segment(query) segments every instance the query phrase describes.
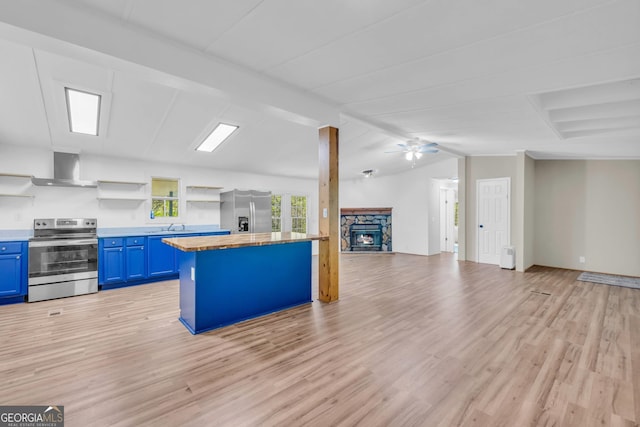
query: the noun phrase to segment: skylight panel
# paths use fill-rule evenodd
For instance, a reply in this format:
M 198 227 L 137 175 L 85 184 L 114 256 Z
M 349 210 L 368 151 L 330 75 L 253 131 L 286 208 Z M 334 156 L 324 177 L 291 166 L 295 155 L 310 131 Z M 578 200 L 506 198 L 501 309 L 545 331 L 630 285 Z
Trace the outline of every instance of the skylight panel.
M 214 129 L 207 137 L 195 150 L 201 151 L 212 152 L 234 132 L 238 129 L 238 126 L 221 123 L 219 123 Z
M 76 133 L 97 136 L 98 132 L 99 119 L 101 99 L 101 95 L 73 89 L 67 87 L 65 90 L 69 123 L 70 131 Z

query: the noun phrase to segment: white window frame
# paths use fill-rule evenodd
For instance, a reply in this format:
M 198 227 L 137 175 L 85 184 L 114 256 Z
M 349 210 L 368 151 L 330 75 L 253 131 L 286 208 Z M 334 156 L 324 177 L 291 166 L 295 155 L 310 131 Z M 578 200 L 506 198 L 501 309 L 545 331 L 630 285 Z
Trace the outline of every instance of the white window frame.
M 300 193 L 296 192 L 294 193 L 288 192 L 290 193 L 272 193 L 277 196 L 277 195 L 281 196 L 281 216 L 280 220 L 282 232 L 291 232 L 293 220 L 291 208 L 291 202 L 292 196 L 305 197 L 307 201 L 306 218 L 306 227 L 307 229 L 305 233 L 309 233 L 310 218 L 311 202 L 309 195 L 305 193 Z
M 305 220 L 305 230 L 301 233 L 308 233 L 309 225 L 309 197 L 304 194 L 290 194 L 288 202 L 289 210 L 289 216 L 290 226 L 289 230 L 293 231 L 293 221 L 294 217 L 293 217 L 291 209 L 291 205 L 292 197 L 304 197 L 306 202 L 306 209 L 304 218 Z M 303 218 L 301 217 L 295 217 L 298 218 Z
M 178 205 L 178 216 L 166 216 L 150 218 L 149 220 L 155 223 L 171 223 L 180 222 L 185 208 L 181 202 L 182 198 L 181 195 L 183 192 L 181 179 L 176 177 L 154 176 L 150 176 L 150 213 L 153 209 L 153 200 L 174 200 Z M 177 181 L 178 195 L 177 197 L 161 197 L 153 195 L 153 180 L 158 180 Z

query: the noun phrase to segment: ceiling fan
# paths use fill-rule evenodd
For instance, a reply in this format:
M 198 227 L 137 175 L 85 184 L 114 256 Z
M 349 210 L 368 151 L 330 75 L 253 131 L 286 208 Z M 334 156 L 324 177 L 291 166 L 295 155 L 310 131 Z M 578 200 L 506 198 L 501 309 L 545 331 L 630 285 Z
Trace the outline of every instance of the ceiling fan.
M 438 144 L 434 142 L 421 143 L 419 139 L 416 139 L 409 141 L 406 143 L 400 143 L 396 145 L 402 149 L 400 150 L 392 151 L 388 151 L 384 153 L 395 153 L 400 152 L 405 153 L 405 157 L 407 160 L 412 162 L 412 168 L 415 166 L 416 160 L 421 158 L 424 153 L 430 153 L 432 154 L 440 151 L 436 148 Z

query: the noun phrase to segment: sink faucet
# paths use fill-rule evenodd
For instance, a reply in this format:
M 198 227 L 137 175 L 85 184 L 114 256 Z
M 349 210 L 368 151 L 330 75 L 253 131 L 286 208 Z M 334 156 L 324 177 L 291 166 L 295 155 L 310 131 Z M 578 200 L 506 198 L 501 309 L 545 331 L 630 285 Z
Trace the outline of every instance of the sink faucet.
M 174 225 L 177 226 L 178 224 L 172 223 L 167 227 L 167 231 L 171 231 L 175 230 L 173 229 Z M 182 230 L 183 232 L 186 228 L 185 224 L 179 224 L 182 228 Z

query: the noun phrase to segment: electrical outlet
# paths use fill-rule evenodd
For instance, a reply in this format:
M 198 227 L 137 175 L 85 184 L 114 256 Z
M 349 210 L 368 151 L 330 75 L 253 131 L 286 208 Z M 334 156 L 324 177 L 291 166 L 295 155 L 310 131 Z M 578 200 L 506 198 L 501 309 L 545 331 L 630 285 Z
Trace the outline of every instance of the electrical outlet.
M 584 264 L 586 261 L 584 256 L 580 256 L 579 259 L 579 263 Z

